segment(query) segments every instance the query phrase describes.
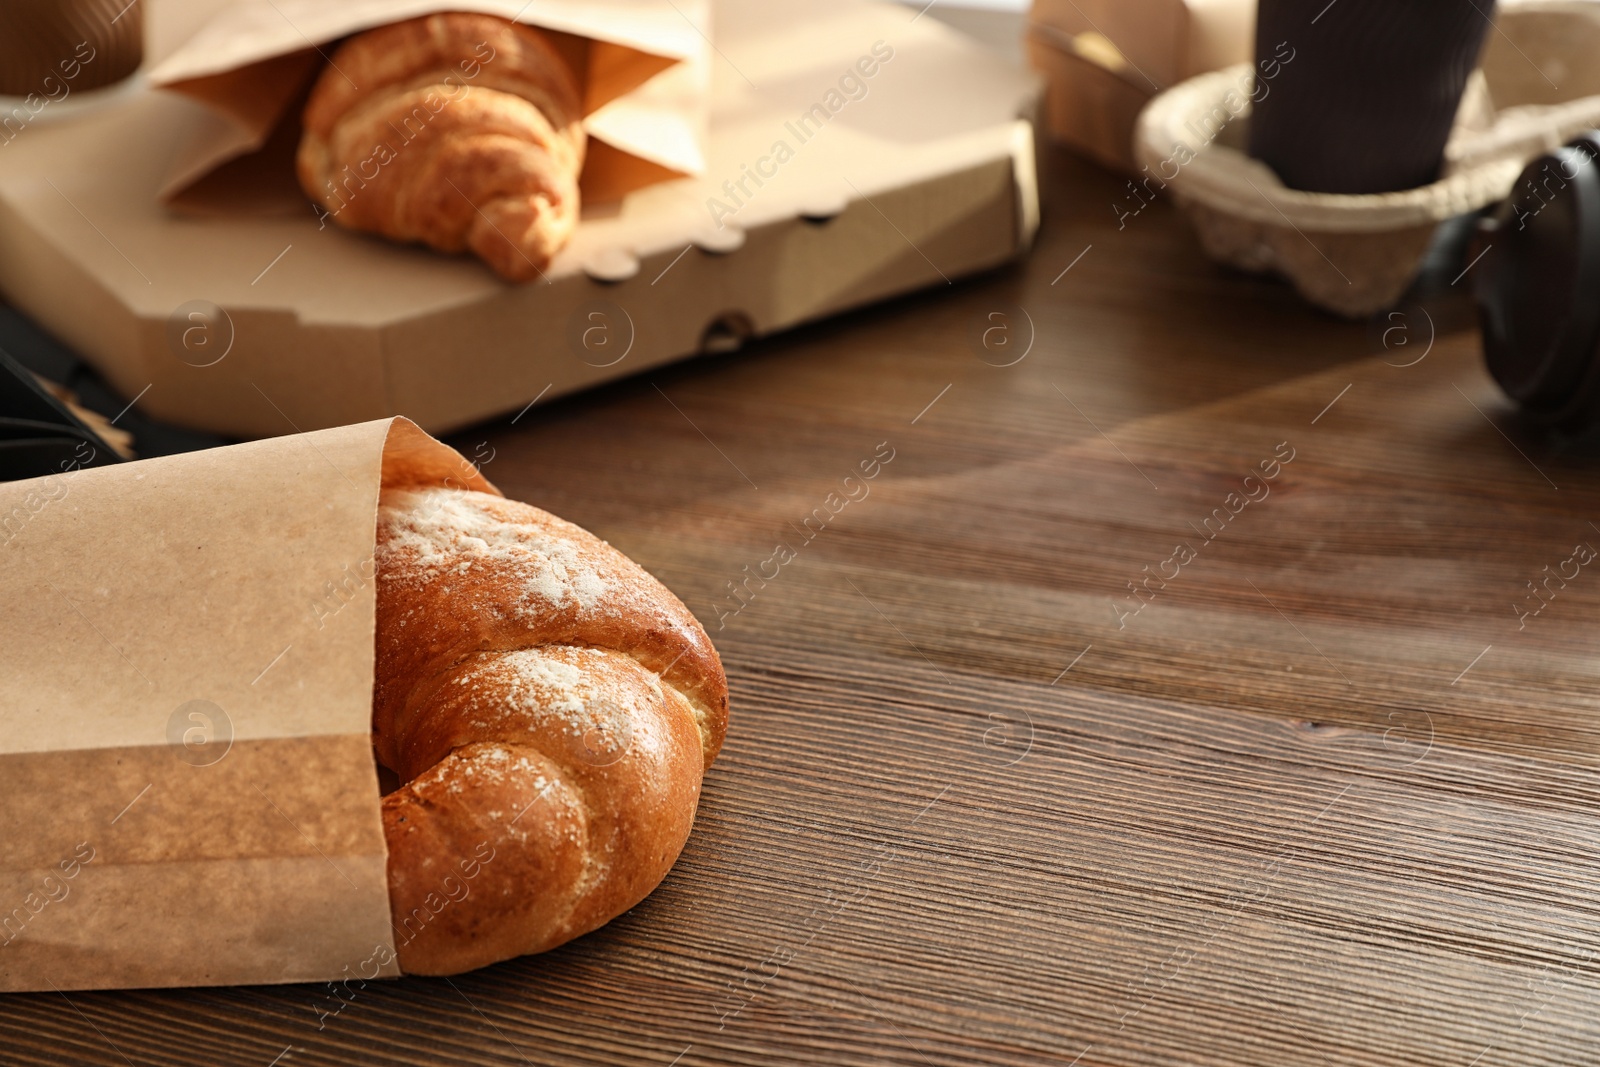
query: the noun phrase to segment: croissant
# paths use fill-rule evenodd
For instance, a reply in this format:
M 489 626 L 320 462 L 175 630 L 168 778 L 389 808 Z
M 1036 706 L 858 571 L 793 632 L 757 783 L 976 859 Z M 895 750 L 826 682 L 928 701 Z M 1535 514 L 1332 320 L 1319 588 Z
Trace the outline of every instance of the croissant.
M 727 685 L 719 659 L 703 629 L 679 600 L 635 563 L 595 536 L 536 508 L 478 491 L 385 489 L 380 499 L 377 545 L 376 671 L 373 724 L 376 756 L 403 784 L 383 799 L 390 897 L 399 965 L 405 973 L 450 974 L 556 946 L 600 926 L 648 896 L 675 862 L 692 828 L 704 773 L 721 748 L 727 721 Z
M 555 39 L 542 31 L 490 15 L 453 12 L 423 16 L 358 33 L 339 46 L 315 82 L 305 109 L 296 166 L 302 189 L 339 225 L 453 253 L 471 250 L 505 279 L 523 282 L 543 273 L 576 226 L 580 204 L 577 180 L 586 149 L 578 84 Z

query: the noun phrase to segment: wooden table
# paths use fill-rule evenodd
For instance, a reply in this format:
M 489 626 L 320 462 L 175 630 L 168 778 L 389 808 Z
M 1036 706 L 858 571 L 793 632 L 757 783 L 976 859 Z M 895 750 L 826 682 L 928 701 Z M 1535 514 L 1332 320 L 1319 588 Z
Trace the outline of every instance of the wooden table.
M 0 1063 L 232 1065 L 702 1064 L 1565 1065 L 1600 1062 L 1600 661 L 1595 656 L 1600 577 L 1580 561 L 1600 545 L 1594 459 L 1523 435 L 1482 369 L 1476 336 L 1434 327 L 1416 310 L 1372 328 L 1310 311 L 1284 286 L 1210 266 L 1178 212 L 1162 201 L 1117 228 L 1119 179 L 1053 154 L 1044 232 L 1031 258 L 1001 272 L 568 400 L 454 439 L 503 490 L 584 524 L 640 561 L 682 596 L 713 632 L 732 679 L 732 729 L 686 852 L 662 888 L 627 916 L 561 950 L 450 979 L 370 984 L 318 1028 L 326 990 L 308 986 L 10 996 L 0 1006 Z M 860 462 L 889 453 L 861 499 L 838 504 Z M 730 596 L 783 543 L 795 559 Z

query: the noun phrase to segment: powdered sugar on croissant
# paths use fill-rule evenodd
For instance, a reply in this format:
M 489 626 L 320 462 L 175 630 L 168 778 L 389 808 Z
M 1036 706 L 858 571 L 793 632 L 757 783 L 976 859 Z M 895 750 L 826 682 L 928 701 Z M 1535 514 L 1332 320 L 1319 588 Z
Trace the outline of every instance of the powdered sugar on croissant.
M 579 213 L 578 175 L 586 152 L 578 83 L 558 37 L 490 15 L 448 12 L 407 20 L 357 34 L 336 49 L 316 82 L 305 108 L 297 164 L 301 187 L 340 225 L 450 252 L 472 251 L 508 280 L 525 281 L 540 274 L 573 233 Z
M 696 812 L 703 773 L 719 751 L 726 725 L 728 690 L 720 663 L 703 630 L 681 602 L 632 561 L 585 531 L 530 506 L 484 493 L 451 489 L 387 490 L 379 506 L 374 737 L 377 756 L 404 784 L 383 801 L 392 909 L 400 966 L 407 973 L 447 974 L 550 948 L 599 926 L 641 901 L 667 873 L 686 841 Z

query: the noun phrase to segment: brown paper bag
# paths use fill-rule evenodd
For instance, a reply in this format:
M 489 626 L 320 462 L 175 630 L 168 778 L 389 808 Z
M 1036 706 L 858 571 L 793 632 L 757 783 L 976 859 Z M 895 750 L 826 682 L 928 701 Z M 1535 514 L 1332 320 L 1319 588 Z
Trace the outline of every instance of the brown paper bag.
M 374 645 L 373 563 L 379 485 L 447 485 L 494 491 L 469 462 L 401 418 L 0 485 L 0 826 L 0 991 L 362 980 L 397 974 L 371 728 Z
M 591 148 L 581 178 L 582 195 L 591 202 L 616 198 L 650 183 L 703 172 L 709 85 L 709 0 L 355 0 L 334 4 L 313 0 L 242 0 L 227 8 L 150 73 L 150 84 L 182 93 L 206 105 L 187 146 L 176 157 L 160 195 L 173 208 L 194 211 L 274 211 L 300 208 L 292 161 L 299 134 L 298 113 L 310 83 L 326 62 L 333 42 L 355 32 L 441 10 L 478 11 L 555 31 L 562 52 L 578 72 Z

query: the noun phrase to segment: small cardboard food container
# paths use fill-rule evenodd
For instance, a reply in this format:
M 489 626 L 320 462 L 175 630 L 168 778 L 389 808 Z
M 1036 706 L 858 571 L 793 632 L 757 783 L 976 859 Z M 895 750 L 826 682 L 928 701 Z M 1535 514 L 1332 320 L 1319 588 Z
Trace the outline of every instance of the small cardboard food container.
M 375 511 L 381 485 L 442 485 L 494 491 L 471 464 L 404 418 L 393 419 L 0 485 L 0 610 L 5 616 L 0 657 L 0 819 L 8 829 L 0 861 L 0 991 L 364 980 L 398 974 L 371 727 L 374 656 Z
M 1140 169 L 1133 150 L 1134 131 L 1139 112 L 1156 94 L 1195 75 L 1250 60 L 1254 51 L 1254 0 L 1034 0 L 1029 16 L 1026 43 L 1030 64 L 1047 80 L 1044 115 L 1048 135 L 1110 168 L 1130 173 Z

